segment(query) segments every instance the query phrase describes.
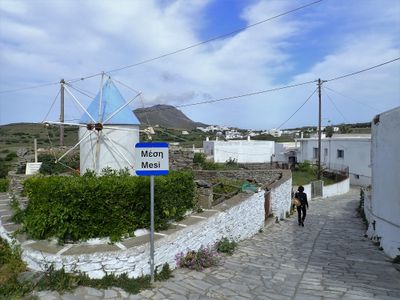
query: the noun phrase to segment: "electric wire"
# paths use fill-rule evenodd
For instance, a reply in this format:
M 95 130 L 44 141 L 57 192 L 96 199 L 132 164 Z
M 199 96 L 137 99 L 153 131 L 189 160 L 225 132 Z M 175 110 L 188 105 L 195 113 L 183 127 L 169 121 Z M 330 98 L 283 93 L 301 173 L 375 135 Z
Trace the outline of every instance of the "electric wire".
M 375 112 L 379 112 L 382 111 L 374 107 L 353 98 L 346 95 L 331 88 L 327 86 L 324 86 L 324 88 L 333 92 L 343 97 L 353 101 L 368 108 L 369 108 Z
M 289 14 L 303 9 L 310 6 L 314 5 L 323 1 L 324 0 L 319 0 L 307 4 L 284 12 L 274 16 L 246 26 L 240 28 L 224 34 L 219 35 L 214 37 L 188 46 L 165 54 L 152 58 L 148 59 L 132 64 L 113 69 L 105 72 L 110 73 L 119 71 L 131 68 L 151 62 L 160 59 L 182 52 L 186 51 L 191 49 L 214 41 L 223 38 L 227 37 L 232 35 L 246 30 L 264 23 L 281 17 Z M 91 75 L 70 81 L 70 82 L 82 80 L 96 76 L 100 75 L 102 73 L 98 73 Z
M 59 84 L 61 82 L 49 82 L 51 83 L 47 83 L 39 85 L 23 87 L 14 89 L 0 91 L 0 94 L 10 93 L 17 92 L 25 90 L 34 89 L 40 88 L 48 86 L 55 85 Z
M 300 110 L 311 98 L 315 93 L 316 92 L 318 88 L 316 88 L 312 93 L 302 104 L 291 116 L 280 125 L 276 128 L 279 129 L 285 124 Z
M 370 67 L 357 71 L 343 75 L 339 76 L 326 80 L 324 80 L 324 82 L 328 82 L 337 80 L 352 76 L 368 71 L 394 62 L 398 60 L 400 60 L 400 57 L 398 57 L 393 59 Z
M 47 113 L 42 121 L 42 123 L 45 121 L 53 108 L 58 97 L 61 91 L 59 90 L 52 103 Z
M 193 103 L 178 105 L 171 107 L 165 107 L 159 108 L 161 107 L 153 108 L 144 108 L 144 110 L 148 112 L 151 111 L 160 111 L 178 108 L 195 106 L 200 105 L 214 103 L 224 101 L 233 100 L 245 97 L 253 96 L 276 91 L 292 88 L 317 82 L 315 81 L 317 80 L 311 80 L 313 81 L 309 81 L 296 84 L 288 85 L 280 87 L 264 90 L 237 95 L 224 97 L 222 98 L 218 98 L 209 100 L 201 101 Z
M 76 91 L 86 96 L 92 100 L 95 95 L 93 93 L 86 91 L 73 85 L 69 83 L 66 83 L 66 85 L 70 87 Z
M 325 96 L 326 95 L 328 99 L 332 104 L 338 113 L 341 115 L 343 119 L 346 123 L 350 123 L 344 115 L 339 109 L 323 85 L 322 87 L 325 92 Z
M 262 24 L 267 22 L 281 17 L 319 3 L 324 0 L 318 0 L 307 4 L 284 12 L 279 14 L 249 25 L 245 26 L 224 34 L 219 35 L 214 37 L 188 46 L 162 55 L 144 60 L 133 64 L 127 65 L 110 70 L 105 73 L 110 73 L 119 71 L 131 68 L 164 58 L 178 53 L 186 51 L 191 49 L 214 41 L 219 39 L 224 38 Z M 10 90 L 0 91 L 0 94 L 5 93 L 15 92 L 27 89 L 38 88 L 51 85 L 59 84 L 59 82 L 51 83 L 28 87 L 19 88 Z M 104 72 L 100 72 L 93 74 L 68 80 L 65 82 L 72 83 L 84 80 L 98 76 L 104 74 Z

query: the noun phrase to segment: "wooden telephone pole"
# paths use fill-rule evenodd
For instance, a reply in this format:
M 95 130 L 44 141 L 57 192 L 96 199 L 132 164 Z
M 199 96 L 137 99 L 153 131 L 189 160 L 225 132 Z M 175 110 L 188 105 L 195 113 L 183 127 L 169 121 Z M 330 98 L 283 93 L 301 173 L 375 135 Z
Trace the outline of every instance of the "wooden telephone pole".
M 317 154 L 318 170 L 317 179 L 320 180 L 321 178 L 321 118 L 322 120 L 321 113 L 321 89 L 322 83 L 321 79 L 318 79 L 318 92 L 319 106 L 319 110 L 318 129 L 318 156 Z
M 64 121 L 64 86 L 65 82 L 64 79 L 61 79 L 60 83 L 61 87 L 60 94 L 61 103 L 60 112 L 60 122 L 63 123 Z M 64 146 L 64 127 L 61 123 L 60 128 L 60 146 Z

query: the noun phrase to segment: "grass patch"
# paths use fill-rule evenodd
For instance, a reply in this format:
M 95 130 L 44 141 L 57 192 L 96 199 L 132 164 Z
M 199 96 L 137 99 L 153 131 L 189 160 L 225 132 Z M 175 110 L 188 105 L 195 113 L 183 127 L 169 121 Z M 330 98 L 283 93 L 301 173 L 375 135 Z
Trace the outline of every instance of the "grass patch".
M 237 247 L 238 246 L 237 242 L 227 239 L 229 238 L 224 237 L 224 238 L 217 242 L 216 247 L 218 252 L 227 254 L 228 255 L 232 255 Z
M 137 278 L 129 278 L 126 273 L 120 275 L 108 274 L 100 279 L 90 279 L 87 275 L 79 273 L 75 274 L 66 273 L 64 269 L 56 270 L 51 265 L 46 272 L 37 277 L 37 280 L 26 279 L 25 281 L 18 279 L 19 275 L 26 270 L 26 265 L 21 259 L 21 249 L 17 246 L 11 245 L 4 240 L 0 238 L 0 299 L 20 299 L 30 294 L 34 291 L 51 290 L 61 293 L 74 290 L 77 286 L 86 286 L 101 289 L 107 289 L 111 287 L 118 287 L 131 294 L 136 294 L 145 289 L 151 288 L 150 280 L 150 276 L 144 276 Z M 161 271 L 155 270 L 155 280 L 160 281 L 169 279 L 172 275 L 172 271 L 167 263 L 162 266 Z

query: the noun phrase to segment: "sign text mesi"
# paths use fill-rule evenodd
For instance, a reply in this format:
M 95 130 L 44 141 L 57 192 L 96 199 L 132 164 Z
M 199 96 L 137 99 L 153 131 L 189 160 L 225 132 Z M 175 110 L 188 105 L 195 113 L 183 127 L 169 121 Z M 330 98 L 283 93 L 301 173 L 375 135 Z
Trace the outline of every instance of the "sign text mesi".
M 137 143 L 135 146 L 135 154 L 136 174 L 140 176 L 153 176 L 164 175 L 168 174 L 169 168 L 169 160 L 168 143 L 163 143 L 159 142 L 157 143 Z

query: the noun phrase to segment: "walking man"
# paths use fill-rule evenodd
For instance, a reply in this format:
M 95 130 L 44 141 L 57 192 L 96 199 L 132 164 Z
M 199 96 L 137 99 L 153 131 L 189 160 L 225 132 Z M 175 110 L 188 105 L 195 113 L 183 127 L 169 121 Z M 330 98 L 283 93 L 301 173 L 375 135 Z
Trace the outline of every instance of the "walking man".
M 304 193 L 304 188 L 303 186 L 299 186 L 298 188 L 298 192 L 295 193 L 295 198 L 296 198 L 300 201 L 301 205 L 299 206 L 297 206 L 298 218 L 298 225 L 304 227 L 304 222 L 306 215 L 306 211 L 308 208 L 309 207 L 307 199 L 307 195 L 308 194 Z

